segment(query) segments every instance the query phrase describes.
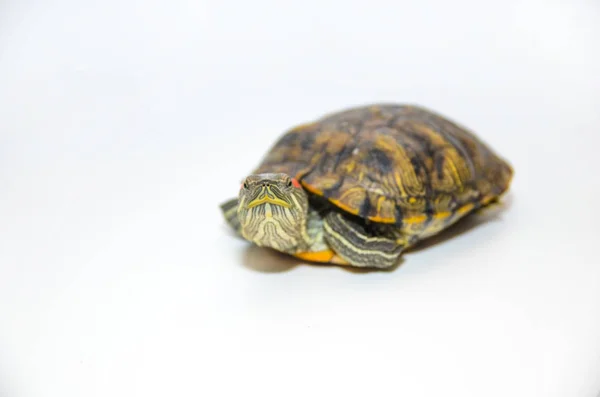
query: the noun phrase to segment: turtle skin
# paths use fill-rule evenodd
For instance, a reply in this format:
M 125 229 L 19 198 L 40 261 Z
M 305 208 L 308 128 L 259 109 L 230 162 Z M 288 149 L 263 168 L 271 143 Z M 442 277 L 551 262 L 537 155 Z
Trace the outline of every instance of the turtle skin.
M 369 106 L 356 107 L 327 115 L 313 122 L 297 126 L 286 132 L 272 147 L 254 173 L 281 172 L 296 178 L 308 192 L 324 198 L 342 211 L 372 222 L 397 226 L 411 241 L 433 235 L 475 210 L 495 200 L 508 189 L 513 175 L 513 168 L 472 132 L 441 115 L 419 106 L 395 104 L 376 104 Z

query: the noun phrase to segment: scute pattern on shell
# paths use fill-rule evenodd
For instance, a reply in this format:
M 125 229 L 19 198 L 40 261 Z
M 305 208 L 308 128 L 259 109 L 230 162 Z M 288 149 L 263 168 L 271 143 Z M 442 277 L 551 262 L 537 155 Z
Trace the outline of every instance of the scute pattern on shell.
M 471 132 L 442 116 L 421 107 L 405 105 L 381 104 L 354 108 L 328 115 L 315 122 L 298 126 L 285 133 L 273 146 L 254 173 L 273 172 L 284 172 L 297 178 L 308 191 L 324 197 L 343 210 L 375 222 L 394 223 L 413 230 L 417 234 L 430 234 L 474 209 L 493 200 L 507 190 L 513 174 L 511 166 L 498 156 L 484 143 Z

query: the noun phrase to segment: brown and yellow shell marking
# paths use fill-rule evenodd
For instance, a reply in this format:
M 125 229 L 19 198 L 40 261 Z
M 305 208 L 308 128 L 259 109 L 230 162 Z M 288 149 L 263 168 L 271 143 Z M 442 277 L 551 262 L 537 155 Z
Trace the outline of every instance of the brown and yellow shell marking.
M 433 235 L 468 214 L 502 195 L 509 187 L 513 173 L 512 167 L 471 132 L 442 116 L 421 107 L 404 105 L 384 104 L 366 107 L 359 107 L 328 115 L 314 122 L 294 128 L 283 135 L 270 150 L 254 173 L 279 172 L 296 177 L 307 191 L 325 198 L 333 205 L 346 212 L 377 223 L 396 225 L 404 234 L 420 239 Z

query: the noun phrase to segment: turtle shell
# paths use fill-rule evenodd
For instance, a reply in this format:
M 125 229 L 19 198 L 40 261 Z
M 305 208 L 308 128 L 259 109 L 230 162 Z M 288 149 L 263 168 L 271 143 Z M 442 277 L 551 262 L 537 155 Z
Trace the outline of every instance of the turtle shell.
M 512 168 L 471 132 L 442 116 L 419 106 L 382 104 L 354 108 L 327 115 L 314 122 L 298 126 L 286 132 L 272 147 L 254 173 L 283 172 L 298 179 L 306 190 L 327 199 L 334 205 L 347 212 L 375 222 L 402 224 L 419 224 L 435 218 L 449 217 L 459 211 L 465 213 L 493 200 L 507 190 L 513 173 Z

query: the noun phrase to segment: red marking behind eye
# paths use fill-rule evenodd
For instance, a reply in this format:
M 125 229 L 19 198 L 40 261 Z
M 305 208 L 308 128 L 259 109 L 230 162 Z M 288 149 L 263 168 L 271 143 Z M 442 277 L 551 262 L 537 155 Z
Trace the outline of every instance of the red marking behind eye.
M 297 179 L 293 178 L 291 180 L 294 187 L 299 188 L 301 188 L 301 185 Z

